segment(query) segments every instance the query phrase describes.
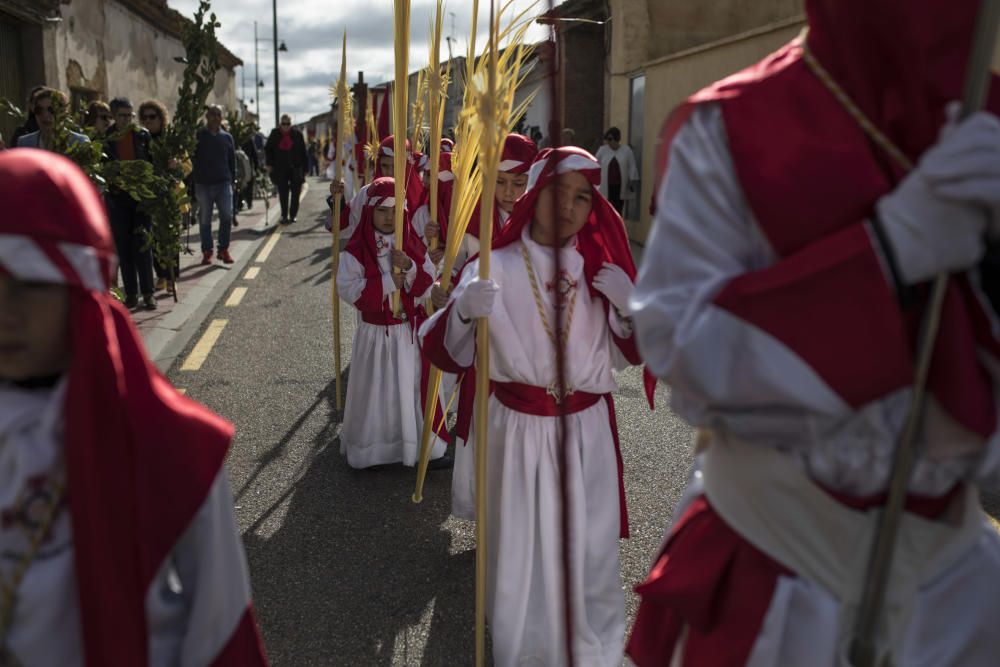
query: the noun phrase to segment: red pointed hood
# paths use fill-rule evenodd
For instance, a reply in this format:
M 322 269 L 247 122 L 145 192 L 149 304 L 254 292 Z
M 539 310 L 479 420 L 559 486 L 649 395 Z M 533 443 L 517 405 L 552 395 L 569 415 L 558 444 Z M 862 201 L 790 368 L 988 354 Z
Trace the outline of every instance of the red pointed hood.
M 233 431 L 230 424 L 204 407 L 178 394 L 147 358 L 141 339 L 126 310 L 107 294 L 115 268 L 113 241 L 101 199 L 86 176 L 69 159 L 44 151 L 16 150 L 0 154 L 0 200 L 18 215 L 0 215 L 0 271 L 19 279 L 62 284 L 70 290 L 71 358 L 64 409 L 65 455 L 85 658 L 88 665 L 132 667 L 148 663 L 145 596 L 153 577 L 203 502 L 222 465 Z

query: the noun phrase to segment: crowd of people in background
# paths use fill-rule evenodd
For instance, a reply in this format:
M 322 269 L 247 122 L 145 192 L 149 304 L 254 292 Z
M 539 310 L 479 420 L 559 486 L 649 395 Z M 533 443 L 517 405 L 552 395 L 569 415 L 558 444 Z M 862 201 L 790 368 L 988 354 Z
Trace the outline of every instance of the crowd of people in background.
M 196 133 L 194 154 L 169 160 L 169 169 L 181 173 L 194 207 L 190 218 L 181 222 L 188 226 L 198 225 L 202 254 L 201 265 L 234 263 L 229 250 L 232 228 L 239 227 L 238 212 L 252 207 L 261 185 L 258 175 L 267 171 L 280 196 L 283 225 L 296 221 L 301 190 L 306 174 L 318 175 L 323 153 L 319 140 L 307 141 L 300 131 L 291 127 L 291 118 L 285 114 L 267 141 L 255 126 L 253 134 L 238 144 L 230 132 L 221 106 L 211 104 L 205 108 L 204 124 Z M 110 185 L 101 192 L 113 233 L 119 260 L 119 285 L 125 305 L 131 309 L 157 309 L 156 293 L 173 290 L 180 268 L 179 255 L 171 262 L 156 261 L 150 240 L 151 221 L 129 193 Z M 171 123 L 166 105 L 155 99 L 144 100 L 137 106 L 125 95 L 107 101 L 93 100 L 84 108 L 72 110 L 65 138 L 70 145 L 100 140 L 104 162 L 136 160 L 152 161 L 151 150 Z M 30 90 L 25 118 L 6 141 L 0 135 L 0 150 L 16 148 L 55 150 L 56 106 L 69 107 L 68 95 L 56 89 L 40 85 Z M 217 213 L 218 222 L 213 231 L 213 213 Z

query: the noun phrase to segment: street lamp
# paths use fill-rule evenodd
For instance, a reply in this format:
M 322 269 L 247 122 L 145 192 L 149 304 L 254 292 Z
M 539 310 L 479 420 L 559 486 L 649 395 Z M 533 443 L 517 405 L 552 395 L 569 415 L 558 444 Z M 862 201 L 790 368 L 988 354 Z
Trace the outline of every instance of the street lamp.
M 279 52 L 278 37 L 276 4 L 278 0 L 272 0 L 273 36 L 274 66 L 275 92 L 274 90 L 275 100 L 275 125 L 279 124 L 280 115 L 279 86 L 278 52 Z M 282 41 L 281 50 L 287 51 L 287 47 Z

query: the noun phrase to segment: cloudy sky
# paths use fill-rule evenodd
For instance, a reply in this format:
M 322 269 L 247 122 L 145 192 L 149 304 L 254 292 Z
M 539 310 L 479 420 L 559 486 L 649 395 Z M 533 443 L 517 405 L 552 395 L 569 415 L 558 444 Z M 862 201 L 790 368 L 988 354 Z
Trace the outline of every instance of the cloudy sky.
M 329 102 L 328 90 L 339 74 L 341 34 L 347 29 L 349 77 L 353 83 L 359 70 L 364 70 L 366 82 L 376 83 L 393 78 L 394 57 L 392 21 L 392 0 L 277 0 L 279 42 L 284 39 L 290 51 L 279 54 L 281 107 L 299 121 L 325 110 Z M 212 0 L 212 8 L 222 25 L 218 33 L 223 44 L 246 63 L 246 97 L 256 99 L 253 89 L 254 61 L 254 21 L 257 21 L 260 76 L 265 84 L 260 102 L 261 124 L 265 129 L 274 125 L 274 104 L 271 0 Z M 412 0 L 410 70 L 414 71 L 428 63 L 428 35 L 436 4 L 434 0 Z M 445 37 L 452 35 L 455 40 L 452 45 L 455 55 L 464 54 L 471 25 L 472 0 L 446 0 Z M 167 0 L 170 6 L 189 16 L 197 9 L 198 0 Z M 523 9 L 535 4 L 539 13 L 548 9 L 549 1 L 513 0 L 513 7 Z M 529 41 L 544 39 L 547 29 L 534 25 L 529 34 Z M 480 0 L 480 34 L 488 13 L 488 0 Z M 237 69 L 237 97 L 242 97 L 241 74 Z M 447 57 L 446 44 L 442 40 L 442 59 Z

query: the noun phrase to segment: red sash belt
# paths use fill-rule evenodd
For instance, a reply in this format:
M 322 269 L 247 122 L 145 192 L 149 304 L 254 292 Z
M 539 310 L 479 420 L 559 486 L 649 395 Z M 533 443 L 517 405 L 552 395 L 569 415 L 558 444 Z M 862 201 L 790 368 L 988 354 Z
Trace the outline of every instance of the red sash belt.
M 575 392 L 567 395 L 560 404 L 547 388 L 519 383 L 491 383 L 495 397 L 503 405 L 512 410 L 533 416 L 556 417 L 560 415 L 560 406 L 563 414 L 572 414 L 581 412 L 595 405 L 603 399 L 607 405 L 609 422 L 616 454 L 619 483 L 620 521 L 620 538 L 629 538 L 629 526 L 624 483 L 623 464 L 612 394 L 597 394 L 585 392 Z
M 378 326 L 391 326 L 401 324 L 405 324 L 407 320 L 403 320 L 395 318 L 390 314 L 383 313 L 378 313 L 370 311 L 362 311 L 362 320 L 366 323 Z
M 591 407 L 599 402 L 606 395 L 583 392 L 574 392 L 565 397 L 561 404 L 563 412 L 560 412 L 560 404 L 547 388 L 519 383 L 503 383 L 497 382 L 494 386 L 494 392 L 498 401 L 505 406 L 513 410 L 534 416 L 555 417 L 561 414 L 573 414 Z

